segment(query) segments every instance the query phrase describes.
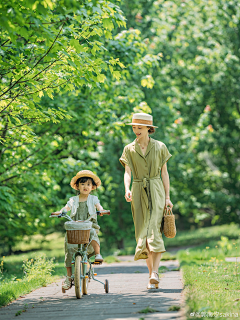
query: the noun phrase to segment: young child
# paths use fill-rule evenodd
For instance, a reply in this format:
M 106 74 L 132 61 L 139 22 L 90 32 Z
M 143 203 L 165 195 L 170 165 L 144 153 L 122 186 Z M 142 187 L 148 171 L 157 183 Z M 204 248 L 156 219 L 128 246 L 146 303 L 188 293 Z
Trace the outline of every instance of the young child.
M 76 176 L 72 178 L 71 183 L 70 182 L 71 187 L 79 192 L 79 195 L 70 198 L 65 207 L 64 207 L 58 212 L 52 213 L 53 215 L 57 215 L 61 213 L 65 208 L 67 211 L 71 210 L 70 216 L 74 221 L 81 220 L 85 220 L 93 215 L 93 216 L 90 220 L 92 223 L 92 228 L 90 234 L 90 244 L 88 247 L 88 255 L 92 256 L 95 252 L 95 262 L 102 262 L 103 259 L 100 253 L 100 242 L 97 234 L 100 228 L 97 222 L 97 218 L 95 214 L 97 208 L 98 211 L 104 210 L 99 201 L 98 197 L 90 194 L 91 191 L 95 189 L 101 185 L 101 181 L 92 171 L 88 170 L 83 170 L 78 172 Z M 72 258 L 78 247 L 78 244 L 67 244 L 67 233 L 65 236 L 65 266 L 67 270 L 67 276 L 63 284 L 63 288 L 66 290 L 71 287 L 71 280 L 72 270 L 71 266 Z

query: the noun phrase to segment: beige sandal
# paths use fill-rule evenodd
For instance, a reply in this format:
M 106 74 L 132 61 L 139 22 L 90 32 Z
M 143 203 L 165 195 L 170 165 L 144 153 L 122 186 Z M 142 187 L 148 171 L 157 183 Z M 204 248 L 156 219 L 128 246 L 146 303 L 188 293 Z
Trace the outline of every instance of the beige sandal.
M 157 284 L 158 286 L 159 282 L 159 276 L 158 272 L 154 271 L 152 271 L 152 274 L 150 278 L 150 282 L 151 284 L 155 284 L 156 285 Z
M 62 285 L 62 292 L 65 293 L 65 291 L 71 288 L 72 286 L 72 278 L 68 276 L 66 276 L 66 278 Z
M 148 283 L 147 289 L 158 289 L 159 284 L 157 282 L 156 284 Z M 150 275 L 149 278 L 150 280 Z
M 155 289 L 155 285 L 154 284 L 150 284 L 150 282 L 147 287 L 147 289 Z

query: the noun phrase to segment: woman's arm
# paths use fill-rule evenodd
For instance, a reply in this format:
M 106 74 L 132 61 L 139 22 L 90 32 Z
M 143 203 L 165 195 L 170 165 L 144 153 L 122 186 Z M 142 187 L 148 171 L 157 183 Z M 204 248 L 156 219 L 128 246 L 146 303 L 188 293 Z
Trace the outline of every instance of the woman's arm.
M 167 169 L 167 165 L 166 163 L 162 166 L 161 170 L 161 174 L 164 187 L 165 191 L 165 197 L 166 195 L 165 202 L 165 207 L 169 206 L 170 207 L 172 208 L 173 206 L 172 202 L 170 200 L 170 184 L 169 175 Z
M 125 165 L 124 181 L 125 189 L 125 198 L 127 202 L 131 202 L 132 200 L 132 194 L 129 188 L 130 188 L 131 178 L 131 170 L 129 166 Z

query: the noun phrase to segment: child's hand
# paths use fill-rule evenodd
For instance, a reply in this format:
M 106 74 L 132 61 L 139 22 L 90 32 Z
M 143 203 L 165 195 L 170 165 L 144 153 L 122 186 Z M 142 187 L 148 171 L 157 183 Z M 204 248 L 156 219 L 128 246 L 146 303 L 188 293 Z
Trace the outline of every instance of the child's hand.
M 52 212 L 51 214 L 52 216 L 61 214 L 61 211 L 56 211 L 58 212 Z

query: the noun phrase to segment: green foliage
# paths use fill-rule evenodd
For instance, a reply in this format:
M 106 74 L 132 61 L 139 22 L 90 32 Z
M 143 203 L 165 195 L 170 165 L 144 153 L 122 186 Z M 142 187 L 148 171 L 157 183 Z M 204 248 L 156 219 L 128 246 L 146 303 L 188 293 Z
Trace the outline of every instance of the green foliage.
M 146 313 L 144 314 L 151 313 L 158 312 L 158 310 L 156 310 L 148 306 L 149 307 L 145 307 L 147 308 L 140 310 L 142 311 L 138 311 L 138 313 Z
M 129 114 L 137 103 L 139 110 L 149 111 L 149 107 L 144 103 L 140 76 L 150 74 L 153 65 L 157 65 L 159 57 L 154 55 L 146 57 L 147 47 L 141 40 L 139 32 L 132 30 L 117 35 L 108 41 L 105 56 L 114 68 L 118 65 L 119 71 L 123 67 L 118 59 L 121 59 L 126 67 L 122 73 L 121 80 L 111 81 L 111 69 L 106 75 L 106 80 L 101 90 L 97 87 L 76 89 L 69 94 L 60 95 L 55 92 L 54 100 L 44 96 L 41 101 L 43 108 L 60 108 L 71 117 L 71 120 L 65 120 L 60 124 L 45 124 L 41 126 L 30 126 L 35 134 L 35 142 L 23 143 L 17 141 L 2 150 L 3 166 L 0 173 L 0 181 L 7 189 L 6 193 L 0 203 L 3 207 L 0 214 L 3 221 L 2 230 L 2 245 L 7 252 L 22 234 L 46 233 L 54 231 L 55 226 L 60 223 L 58 230 L 62 230 L 63 223 L 54 219 L 49 219 L 49 213 L 64 205 L 70 196 L 74 195 L 73 190 L 68 186 L 73 174 L 82 169 L 90 169 L 98 173 L 103 182 L 103 186 L 99 190 L 101 201 L 103 205 L 114 213 L 119 211 L 119 206 L 122 206 L 122 215 L 100 218 L 104 237 L 108 233 L 110 243 L 119 243 L 119 247 L 123 246 L 122 240 L 126 235 L 131 236 L 124 226 L 131 225 L 131 232 L 133 232 L 132 220 L 129 207 L 121 196 L 121 205 L 113 199 L 113 195 L 119 192 L 119 185 L 123 195 L 122 170 L 117 175 L 114 166 L 120 167 L 118 155 L 121 151 L 126 140 L 126 134 L 123 130 L 123 122 L 128 121 L 131 115 L 122 116 L 127 109 Z M 16 224 L 16 229 L 14 226 L 8 231 L 9 220 Z M 105 158 L 105 152 L 114 153 L 114 157 Z M 5 208 L 10 192 L 12 193 L 12 198 L 8 199 L 9 207 Z M 120 229 L 117 224 L 120 218 L 122 223 Z M 121 58 L 113 59 L 114 53 Z M 108 144 L 111 139 L 113 144 Z M 117 153 L 113 149 L 117 147 Z M 105 151 L 105 147 L 109 148 Z
M 106 49 L 104 45 L 105 37 L 110 38 L 113 25 L 125 26 L 124 18 L 119 7 L 107 1 L 88 1 L 66 0 L 56 1 L 48 0 L 32 1 L 24 0 L 20 3 L 13 0 L 0 4 L 1 12 L 0 26 L 1 40 L 0 63 L 1 63 L 0 74 L 1 79 L 0 86 L 0 109 L 2 134 L 0 140 L 4 144 L 24 141 L 31 142 L 35 141 L 34 132 L 29 124 L 34 123 L 39 124 L 50 121 L 56 124 L 64 118 L 71 119 L 61 107 L 42 106 L 41 99 L 44 95 L 54 99 L 54 92 L 60 92 L 72 91 L 77 87 L 87 86 L 91 88 L 96 86 L 100 87 L 100 83 L 105 81 L 105 74 L 110 67 L 113 77 L 120 79 L 121 75 L 112 62 L 124 68 L 123 64 L 111 57 L 111 61 L 105 58 Z
M 232 223 L 228 225 L 214 226 L 210 227 L 198 228 L 194 230 L 188 230 L 187 232 L 184 230 L 177 232 L 175 238 L 170 239 L 164 237 L 164 242 L 167 248 L 170 247 L 186 246 L 191 245 L 197 245 L 204 244 L 212 240 L 221 240 L 222 236 L 231 239 L 237 239 L 240 234 L 240 229 L 238 224 Z
M 54 249 L 50 252 L 46 252 L 47 255 L 51 257 L 49 260 L 43 251 L 40 255 L 39 250 L 35 253 L 32 252 L 26 255 L 13 255 L 5 258 L 1 277 L 0 288 L 0 306 L 6 305 L 20 296 L 26 294 L 39 287 L 45 286 L 55 280 L 56 276 L 51 275 L 54 274 L 58 274 L 58 276 L 63 276 L 65 272 L 63 266 L 58 265 L 53 263 L 54 255 L 56 256 Z M 28 256 L 29 260 L 26 260 L 26 256 Z M 63 249 L 61 254 L 63 257 Z M 25 273 L 23 272 L 23 268 L 25 269 Z M 24 309 L 19 311 L 23 312 Z M 25 262 L 22 260 L 25 259 Z M 53 268 L 55 269 L 53 272 Z
M 177 305 L 173 305 L 169 307 L 168 310 L 169 311 L 178 311 L 182 308 L 181 307 Z
M 160 273 L 164 273 L 168 271 L 168 268 L 164 266 L 160 266 L 162 267 L 159 267 L 158 272 Z
M 34 259 L 28 260 L 28 259 L 23 262 L 23 268 L 24 276 L 27 281 L 31 281 L 31 280 L 36 278 L 40 281 L 41 285 L 42 286 L 46 286 L 49 282 L 51 278 L 52 272 L 54 268 L 54 264 L 53 262 L 54 258 L 50 259 L 51 260 L 47 259 L 45 255 L 41 255 L 43 256 L 38 256 Z
M 104 262 L 109 263 L 120 262 L 119 258 L 118 260 L 117 257 L 113 256 L 108 256 L 104 258 Z
M 0 260 L 2 260 L 0 263 L 0 280 L 2 280 L 3 276 L 3 272 L 4 258 L 6 257 L 4 257 Z
M 132 221 L 130 206 L 124 199 L 123 170 L 118 160 L 125 145 L 134 139 L 131 128 L 123 125 L 131 119 L 131 113 L 141 111 L 153 114 L 155 124 L 159 127 L 153 137 L 164 142 L 173 156 L 168 163 L 171 185 L 171 195 L 178 229 L 215 224 L 228 224 L 232 221 L 239 223 L 238 193 L 239 185 L 239 164 L 240 148 L 238 139 L 240 113 L 239 108 L 239 52 L 240 45 L 238 36 L 240 8 L 237 1 L 216 0 L 164 1 L 104 1 L 48 0 L 32 1 L 22 0 L 20 4 L 14 0 L 1 4 L 0 30 L 1 34 L 0 69 L 1 107 L 0 139 L 2 143 L 0 147 L 0 204 L 1 234 L 0 245 L 3 251 L 11 252 L 13 246 L 22 236 L 63 230 L 63 222 L 48 218 L 49 214 L 64 205 L 70 196 L 74 195 L 68 183 L 78 170 L 91 169 L 99 175 L 103 183 L 97 192 L 103 206 L 112 210 L 112 215 L 100 218 L 102 245 L 105 249 L 117 245 L 121 250 L 130 238 L 134 238 L 134 227 Z M 172 246 L 175 240 L 170 238 Z
M 239 135 L 240 115 L 239 101 L 240 95 L 238 78 L 239 74 L 239 52 L 240 44 L 238 35 L 240 26 L 239 21 L 240 9 L 238 0 L 231 1 L 219 0 L 209 1 L 202 0 L 178 1 L 141 1 L 123 2 L 121 7 L 127 18 L 127 28 L 138 28 L 142 33 L 145 42 L 148 46 L 148 53 L 161 54 L 160 70 L 154 69 L 152 74 L 154 81 L 153 89 L 144 89 L 145 101 L 152 107 L 155 124 L 159 127 L 155 137 L 165 143 L 173 155 L 168 164 L 171 182 L 171 195 L 175 211 L 179 217 L 179 227 L 187 228 L 194 224 L 203 225 L 228 223 L 232 221 L 239 222 L 238 195 L 240 177 L 238 160 L 240 155 Z

